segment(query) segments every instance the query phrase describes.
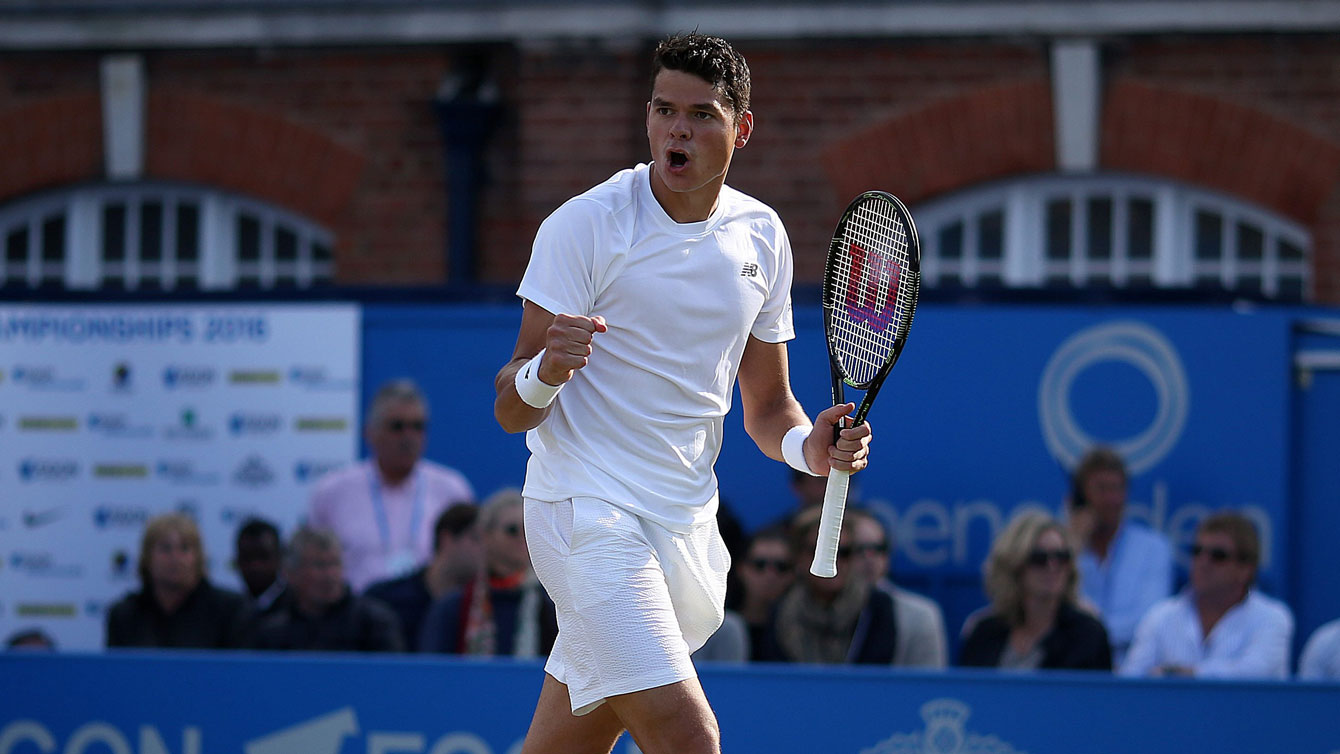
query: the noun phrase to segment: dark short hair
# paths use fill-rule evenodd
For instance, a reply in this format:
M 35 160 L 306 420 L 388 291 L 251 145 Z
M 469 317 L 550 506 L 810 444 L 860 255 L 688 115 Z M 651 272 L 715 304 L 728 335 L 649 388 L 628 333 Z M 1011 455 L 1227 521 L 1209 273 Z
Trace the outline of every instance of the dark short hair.
M 1116 451 L 1107 447 L 1100 446 L 1089 449 L 1078 463 L 1074 472 L 1074 479 L 1077 486 L 1085 483 L 1090 475 L 1098 471 L 1112 471 L 1118 473 L 1125 482 L 1128 478 L 1128 472 L 1124 461 Z
M 744 57 L 723 38 L 693 33 L 671 35 L 659 43 L 653 57 L 652 82 L 665 69 L 692 74 L 711 84 L 714 90 L 730 104 L 736 122 L 750 109 L 750 72 Z
M 277 544 L 282 544 L 277 526 L 268 520 L 258 517 L 249 517 L 242 523 L 237 532 L 234 545 L 239 545 L 244 538 L 259 538 L 265 535 L 272 536 Z
M 457 503 L 448 507 L 437 517 L 434 528 L 434 552 L 437 548 L 443 534 L 448 534 L 454 537 L 458 537 L 476 523 L 479 513 L 479 507 L 473 503 Z

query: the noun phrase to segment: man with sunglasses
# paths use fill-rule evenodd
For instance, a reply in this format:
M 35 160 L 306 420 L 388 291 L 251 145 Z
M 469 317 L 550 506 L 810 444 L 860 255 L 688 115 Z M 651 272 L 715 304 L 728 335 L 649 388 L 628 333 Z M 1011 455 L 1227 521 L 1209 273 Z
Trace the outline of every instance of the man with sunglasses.
M 426 400 L 412 380 L 390 380 L 376 391 L 364 423 L 364 437 L 373 457 L 365 461 L 327 474 L 315 484 L 309 507 L 308 524 L 335 532 L 342 544 L 346 579 L 357 594 L 374 582 L 406 575 L 430 560 L 433 549 L 433 521 L 452 504 L 475 501 L 473 488 L 460 472 L 422 458 L 426 440 L 428 409 Z
M 1288 606 L 1253 589 L 1259 564 L 1260 546 L 1256 528 L 1246 516 L 1233 512 L 1223 512 L 1207 517 L 1198 527 L 1193 548 L 1190 584 L 1185 592 L 1156 604 L 1141 621 L 1120 673 L 1127 676 L 1188 676 L 1228 678 L 1287 678 L 1294 621 Z

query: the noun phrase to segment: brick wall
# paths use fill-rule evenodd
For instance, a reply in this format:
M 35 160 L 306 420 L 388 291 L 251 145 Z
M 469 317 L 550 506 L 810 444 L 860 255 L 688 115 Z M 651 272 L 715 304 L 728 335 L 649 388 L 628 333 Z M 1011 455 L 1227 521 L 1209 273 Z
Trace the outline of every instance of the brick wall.
M 202 182 L 253 195 L 303 213 L 336 231 L 337 280 L 351 284 L 429 284 L 449 279 L 444 151 L 432 103 L 440 83 L 457 65 L 459 51 L 443 47 L 166 51 L 144 53 L 149 103 L 148 177 Z M 1043 40 L 740 41 L 753 71 L 756 132 L 731 169 L 731 184 L 777 207 L 791 231 L 799 280 L 816 282 L 832 224 L 846 201 L 860 188 L 884 187 L 913 202 L 982 181 L 1054 169 L 1047 45 Z M 1340 304 L 1340 48 L 1331 37 L 1290 36 L 1133 38 L 1104 41 L 1104 114 L 1101 158 L 1103 166 L 1186 180 L 1263 204 L 1307 225 L 1313 231 L 1318 299 Z M 497 46 L 469 51 L 485 61 L 501 92 L 502 116 L 483 154 L 477 275 L 487 283 L 511 284 L 521 275 L 538 222 L 567 198 L 648 155 L 643 122 L 650 41 L 614 45 L 582 42 Z M 0 61 L 0 202 L 57 185 L 101 179 L 102 165 L 97 54 L 3 53 Z
M 1137 82 L 1171 92 L 1195 95 L 1220 105 L 1220 110 L 1203 110 L 1198 114 L 1208 118 L 1202 136 L 1220 127 L 1217 117 L 1223 111 L 1240 117 L 1244 110 L 1258 127 L 1247 128 L 1245 122 L 1237 124 L 1239 140 L 1235 148 L 1218 151 L 1217 159 L 1241 162 L 1243 145 L 1254 155 L 1255 164 L 1239 168 L 1242 180 L 1217 187 L 1232 192 L 1242 183 L 1259 184 L 1277 193 L 1295 191 L 1300 197 L 1271 207 L 1306 224 L 1313 234 L 1315 299 L 1340 305 L 1340 162 L 1340 45 L 1333 34 L 1202 37 L 1169 36 L 1128 40 L 1107 45 L 1107 76 L 1114 82 Z

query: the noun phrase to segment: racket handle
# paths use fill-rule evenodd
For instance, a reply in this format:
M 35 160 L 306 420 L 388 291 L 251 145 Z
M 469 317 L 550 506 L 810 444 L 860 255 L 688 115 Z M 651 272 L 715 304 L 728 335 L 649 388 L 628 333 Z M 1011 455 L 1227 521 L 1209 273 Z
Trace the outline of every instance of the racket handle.
M 851 472 L 842 470 L 832 469 L 828 476 L 814 558 L 810 570 L 813 575 L 826 578 L 832 578 L 837 574 L 836 562 L 842 524 Z

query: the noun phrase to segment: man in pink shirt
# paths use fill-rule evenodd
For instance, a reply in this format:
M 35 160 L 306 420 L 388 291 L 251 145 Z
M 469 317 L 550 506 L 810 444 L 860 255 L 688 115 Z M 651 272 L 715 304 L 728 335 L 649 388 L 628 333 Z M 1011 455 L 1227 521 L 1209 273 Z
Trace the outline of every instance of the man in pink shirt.
M 356 594 L 375 581 L 404 575 L 426 562 L 432 554 L 432 525 L 442 511 L 457 502 L 473 502 L 476 497 L 467 479 L 457 471 L 422 458 L 426 436 L 428 407 L 416 385 L 408 380 L 394 380 L 382 386 L 375 395 L 365 421 L 365 436 L 373 458 L 327 474 L 316 483 L 309 506 L 308 525 L 334 531 L 343 545 L 345 576 Z

